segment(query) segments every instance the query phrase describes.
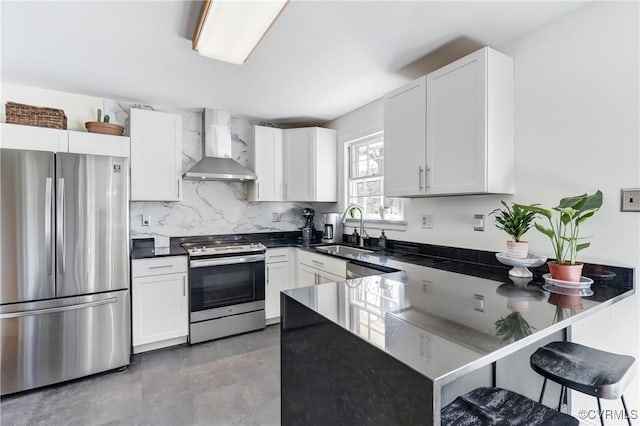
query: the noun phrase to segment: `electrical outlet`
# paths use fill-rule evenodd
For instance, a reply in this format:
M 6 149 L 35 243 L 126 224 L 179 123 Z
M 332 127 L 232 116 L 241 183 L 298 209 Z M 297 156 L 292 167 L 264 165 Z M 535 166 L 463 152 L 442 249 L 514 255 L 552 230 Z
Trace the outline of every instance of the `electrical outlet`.
M 277 222 L 281 221 L 279 219 L 279 214 L 277 212 L 273 212 L 272 215 L 272 222 Z
M 149 227 L 150 225 L 150 216 L 148 215 L 142 215 L 142 226 L 145 227 Z
M 484 231 L 485 229 L 485 215 L 483 214 L 474 214 L 474 219 L 473 226 L 475 231 Z
M 431 214 L 426 214 L 421 216 L 421 228 L 426 229 L 433 229 L 434 225 L 434 216 Z
M 626 212 L 640 212 L 640 188 L 636 188 L 632 189 L 621 189 L 621 211 Z

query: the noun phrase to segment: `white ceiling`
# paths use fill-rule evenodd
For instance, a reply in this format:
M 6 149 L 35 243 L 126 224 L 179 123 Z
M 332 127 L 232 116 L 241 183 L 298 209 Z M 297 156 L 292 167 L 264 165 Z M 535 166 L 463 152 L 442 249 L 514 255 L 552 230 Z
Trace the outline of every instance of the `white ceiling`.
M 3 0 L 1 4 L 1 81 L 97 96 L 142 102 L 177 108 L 211 107 L 227 110 L 233 113 L 277 122 L 321 122 L 331 120 L 375 99 L 405 82 L 474 50 L 481 45 L 498 45 L 585 4 L 566 1 L 542 2 L 505 2 L 291 1 L 273 27 L 244 65 L 237 66 L 202 57 L 192 50 L 190 40 L 201 6 L 200 2 L 162 1 L 14 2 Z

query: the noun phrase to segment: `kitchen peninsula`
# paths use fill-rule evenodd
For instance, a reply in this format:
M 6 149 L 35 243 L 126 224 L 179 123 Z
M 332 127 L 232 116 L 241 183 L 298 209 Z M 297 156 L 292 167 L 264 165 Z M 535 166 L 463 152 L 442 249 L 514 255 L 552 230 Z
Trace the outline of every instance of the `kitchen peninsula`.
M 406 273 L 375 276 L 288 290 L 281 295 L 282 424 L 360 424 L 440 424 L 439 411 L 457 396 L 480 386 L 499 386 L 513 374 L 529 374 L 528 353 L 551 340 L 570 339 L 570 326 L 585 317 L 602 310 L 633 294 L 633 269 L 597 265 L 585 265 L 585 274 L 594 280 L 591 297 L 543 291 L 542 269 L 534 271 L 534 278 L 525 280 L 509 277 L 505 269 L 496 266 L 417 255 L 425 266 L 401 264 L 402 256 L 362 255 L 359 260 L 403 269 Z M 541 383 L 534 379 L 525 384 L 537 400 Z

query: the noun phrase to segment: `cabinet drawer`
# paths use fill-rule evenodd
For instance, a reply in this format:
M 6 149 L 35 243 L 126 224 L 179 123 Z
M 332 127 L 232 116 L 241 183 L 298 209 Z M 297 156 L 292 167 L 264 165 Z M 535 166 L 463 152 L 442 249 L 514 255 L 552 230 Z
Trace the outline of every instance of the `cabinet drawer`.
M 346 261 L 332 257 L 313 253 L 308 251 L 300 250 L 298 253 L 298 259 L 299 263 L 318 269 L 343 278 L 346 276 Z
M 188 268 L 187 263 L 187 256 L 171 256 L 169 257 L 165 257 L 149 259 L 140 259 L 132 261 L 132 277 L 134 278 L 138 277 L 179 273 L 186 273 Z
M 285 262 L 289 261 L 289 256 L 290 248 L 273 248 L 267 250 L 265 254 L 266 258 L 265 261 L 266 263 Z

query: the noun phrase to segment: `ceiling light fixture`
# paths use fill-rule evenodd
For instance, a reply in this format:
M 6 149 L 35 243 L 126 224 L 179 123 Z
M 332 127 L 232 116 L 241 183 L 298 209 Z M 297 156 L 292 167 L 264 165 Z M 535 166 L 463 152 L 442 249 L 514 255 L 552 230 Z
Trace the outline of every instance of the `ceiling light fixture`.
M 193 39 L 193 49 L 198 51 L 200 55 L 239 65 L 244 63 L 273 24 L 288 2 L 288 0 L 267 0 L 257 1 L 235 0 L 206 0 L 203 6 L 198 24 Z

